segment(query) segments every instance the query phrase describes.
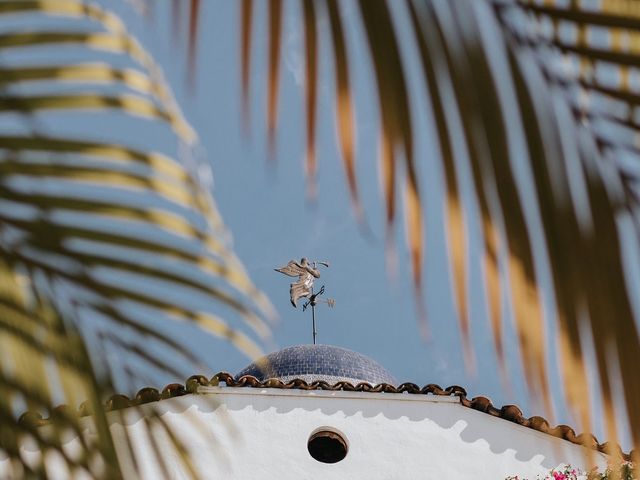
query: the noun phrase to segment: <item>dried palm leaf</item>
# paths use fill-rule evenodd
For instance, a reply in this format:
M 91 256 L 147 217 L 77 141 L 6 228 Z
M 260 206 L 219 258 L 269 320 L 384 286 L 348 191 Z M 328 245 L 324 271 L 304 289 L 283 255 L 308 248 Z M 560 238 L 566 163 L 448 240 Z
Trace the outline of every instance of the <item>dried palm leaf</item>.
M 422 186 L 412 145 L 417 127 L 412 122 L 412 92 L 408 90 L 397 21 L 417 47 L 418 57 L 410 60 L 421 65 L 446 186 L 444 199 L 453 290 L 469 364 L 472 358 L 469 340 L 473 323 L 468 314 L 468 222 L 471 214 L 462 196 L 470 197 L 481 217 L 483 284 L 496 350 L 504 370 L 504 357 L 501 298 L 506 295 L 519 340 L 521 360 L 531 391 L 551 409 L 547 359 L 551 348 L 557 348 L 568 404 L 587 430 L 591 425 L 586 353 L 593 344 L 609 437 L 617 438 L 614 383 L 622 382 L 625 408 L 631 426 L 640 425 L 640 377 L 634 373 L 640 350 L 637 312 L 633 311 L 631 298 L 639 294 L 629 285 L 629 271 L 639 269 L 624 256 L 622 244 L 640 248 L 640 188 L 636 164 L 640 159 L 638 110 L 640 93 L 634 68 L 640 61 L 640 6 L 630 0 L 606 0 L 596 3 L 573 1 L 493 0 L 359 1 L 354 19 L 334 0 L 302 3 L 307 47 L 307 77 L 323 74 L 313 65 L 323 36 L 316 41 L 318 16 L 327 16 L 333 45 L 339 142 L 350 192 L 357 200 L 352 97 L 347 67 L 350 56 L 370 51 L 380 110 L 381 173 L 388 225 L 395 223 L 398 188 L 403 189 L 414 283 L 419 288 L 423 264 L 423 206 L 418 192 L 436 177 L 428 176 Z M 269 137 L 274 136 L 282 10 L 272 2 L 269 59 Z M 248 0 L 242 4 L 242 71 L 244 102 L 248 94 L 253 3 Z M 365 34 L 350 55 L 342 24 L 361 21 Z M 315 128 L 313 87 L 308 77 L 306 99 L 308 132 Z M 555 303 L 548 322 L 542 317 L 543 294 Z M 461 175 L 470 171 L 473 191 L 463 192 Z M 635 448 L 640 447 L 640 429 L 631 428 Z M 314 143 L 309 132 L 307 153 Z M 402 173 L 408 180 L 400 188 Z

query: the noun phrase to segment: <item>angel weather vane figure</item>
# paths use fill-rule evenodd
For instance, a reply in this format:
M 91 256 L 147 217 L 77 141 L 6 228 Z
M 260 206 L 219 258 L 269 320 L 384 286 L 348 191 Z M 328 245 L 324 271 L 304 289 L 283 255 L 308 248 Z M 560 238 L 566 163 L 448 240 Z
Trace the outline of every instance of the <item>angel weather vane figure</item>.
M 314 280 L 320 277 L 320 272 L 317 268 L 318 264 L 329 268 L 328 262 L 309 262 L 304 256 L 300 261 L 290 260 L 286 266 L 274 270 L 292 277 L 298 277 L 297 281 L 290 284 L 290 300 L 292 305 L 297 308 L 297 301 L 301 298 L 307 299 L 303 306 L 304 311 L 310 304 L 312 308 L 313 330 L 313 342 L 316 343 L 316 337 L 317 333 L 315 325 L 315 305 L 320 302 L 325 302 L 332 308 L 335 304 L 334 299 L 320 300 L 316 298 L 324 293 L 324 286 L 314 295 L 313 288 Z
M 293 306 L 297 308 L 297 302 L 300 297 L 310 298 L 313 292 L 313 284 L 315 278 L 320 278 L 320 271 L 316 268 L 318 264 L 328 267 L 328 262 L 314 262 L 310 263 L 304 256 L 299 263 L 291 259 L 286 266 L 274 270 L 292 277 L 298 276 L 298 280 L 290 285 L 290 300 Z

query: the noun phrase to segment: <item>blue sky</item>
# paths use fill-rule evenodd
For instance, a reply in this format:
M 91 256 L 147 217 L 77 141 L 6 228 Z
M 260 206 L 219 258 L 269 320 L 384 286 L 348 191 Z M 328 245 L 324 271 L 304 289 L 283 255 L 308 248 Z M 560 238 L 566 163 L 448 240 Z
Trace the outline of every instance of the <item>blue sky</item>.
M 386 267 L 383 214 L 378 176 L 377 101 L 374 95 L 370 65 L 363 46 L 360 25 L 352 20 L 348 25 L 351 58 L 350 66 L 357 110 L 357 158 L 359 185 L 371 234 L 365 234 L 352 215 L 342 162 L 337 150 L 333 106 L 333 78 L 326 25 L 321 25 L 322 42 L 320 66 L 318 136 L 318 197 L 315 203 L 306 202 L 304 171 L 305 133 L 304 129 L 302 36 L 292 4 L 287 2 L 276 156 L 269 160 L 266 137 L 266 13 L 259 9 L 255 25 L 251 86 L 251 122 L 248 134 L 242 130 L 239 55 L 239 2 L 210 0 L 202 3 L 195 89 L 193 95 L 187 90 L 185 34 L 175 37 L 167 2 L 158 8 L 150 20 L 133 15 L 130 4 L 106 2 L 127 18 L 129 26 L 161 64 L 187 116 L 200 134 L 203 158 L 211 165 L 214 178 L 213 195 L 234 240 L 234 248 L 256 285 L 268 295 L 281 318 L 273 330 L 273 343 L 265 345 L 265 351 L 311 341 L 311 314 L 293 309 L 289 302 L 289 279 L 273 270 L 300 256 L 331 262 L 317 285 L 325 285 L 327 296 L 336 299 L 336 308 L 318 307 L 319 343 L 334 344 L 355 350 L 376 359 L 401 382 L 464 386 L 471 396 L 487 395 L 498 405 L 516 403 L 529 415 L 542 414 L 541 407 L 531 402 L 522 375 L 508 303 L 504 297 L 506 361 L 512 383 L 506 388 L 500 381 L 482 289 L 477 229 L 473 205 L 469 202 L 470 311 L 475 358 L 474 372 L 465 371 L 455 309 L 452 302 L 442 210 L 443 183 L 427 108 L 415 108 L 415 136 L 421 186 L 426 205 L 424 291 L 431 338 L 423 339 L 419 332 L 402 221 L 395 225 L 398 269 L 394 279 Z M 221 370 L 235 373 L 247 364 L 249 360 L 224 342 L 200 334 L 195 328 L 180 326 L 171 333 L 182 339 L 204 358 L 208 375 Z M 413 91 L 422 92 L 416 66 L 408 62 L 409 82 Z M 140 132 L 140 142 L 152 145 L 162 140 L 153 129 Z M 554 368 L 551 380 L 557 407 L 561 404 L 561 386 Z M 554 421 L 576 424 L 561 407 Z M 419 92 L 411 99 L 417 105 L 427 105 Z M 550 346 L 554 343 L 552 332 L 547 332 Z
M 311 341 L 310 315 L 290 307 L 288 291 L 289 279 L 272 270 L 293 258 L 305 257 L 331 262 L 317 283 L 326 285 L 326 295 L 336 299 L 336 308 L 319 307 L 319 341 L 351 348 L 372 357 L 389 369 L 399 381 L 422 383 L 463 384 L 472 392 L 501 396 L 497 401 L 516 401 L 501 393 L 489 331 L 480 292 L 472 290 L 472 312 L 477 349 L 477 377 L 465 374 L 455 313 L 451 299 L 440 205 L 442 182 L 433 179 L 441 176 L 434 161 L 429 159 L 429 134 L 417 136 L 418 150 L 427 160 L 422 168 L 424 193 L 429 206 L 426 227 L 427 256 L 425 264 L 425 289 L 431 338 L 426 342 L 419 334 L 402 223 L 397 224 L 398 271 L 394 282 L 386 268 L 382 200 L 379 191 L 377 157 L 377 106 L 367 60 L 362 49 L 355 54 L 350 64 L 356 96 L 358 129 L 357 156 L 359 183 L 372 235 L 366 235 L 358 225 L 352 213 L 343 169 L 336 145 L 333 104 L 333 79 L 328 48 L 322 48 L 318 130 L 319 196 L 314 204 L 307 203 L 304 173 L 305 136 L 302 98 L 303 88 L 302 37 L 290 8 L 285 27 L 277 152 L 273 161 L 269 160 L 265 131 L 266 79 L 266 16 L 258 11 L 253 54 L 251 94 L 251 123 L 249 136 L 242 130 L 239 58 L 238 12 L 234 2 L 204 3 L 198 47 L 196 94 L 190 98 L 184 87 L 184 47 L 166 38 L 153 43 L 158 53 L 182 60 L 166 65 L 168 78 L 175 83 L 188 118 L 195 124 L 214 172 L 214 197 L 233 236 L 235 249 L 256 284 L 269 295 L 281 318 L 273 333 L 278 347 Z M 240 356 L 219 356 L 212 352 L 207 354 L 212 367 L 236 372 L 246 360 Z M 154 21 L 156 37 L 167 28 L 167 19 L 158 16 Z M 206 342 L 205 350 L 213 350 L 215 344 Z M 525 395 L 519 384 L 521 403 Z

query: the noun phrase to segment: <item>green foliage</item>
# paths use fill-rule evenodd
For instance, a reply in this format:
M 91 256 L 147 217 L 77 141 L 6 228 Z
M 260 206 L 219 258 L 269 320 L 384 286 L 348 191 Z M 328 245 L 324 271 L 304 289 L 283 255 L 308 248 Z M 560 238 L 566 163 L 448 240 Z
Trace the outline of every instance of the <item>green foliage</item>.
M 617 466 L 610 466 L 606 468 L 604 472 L 600 472 L 596 469 L 586 472 L 568 465 L 561 465 L 553 469 L 548 473 L 543 476 L 538 475 L 535 480 L 634 480 L 638 477 L 636 477 L 634 465 L 630 462 L 624 462 Z M 526 480 L 528 479 L 516 475 L 507 477 L 505 480 Z
M 617 440 L 615 401 L 612 385 L 619 380 L 623 386 L 624 408 L 631 425 L 640 425 L 640 377 L 635 369 L 640 352 L 637 312 L 633 305 L 639 294 L 630 281 L 639 271 L 623 250 L 640 248 L 640 199 L 636 164 L 640 161 L 637 139 L 640 129 L 635 113 L 640 100 L 633 72 L 639 61 L 640 4 L 635 0 L 604 0 L 600 2 L 517 0 L 406 0 L 359 0 L 352 9 L 335 0 L 300 0 L 298 9 L 304 29 L 306 74 L 307 174 L 313 192 L 316 167 L 314 130 L 319 72 L 316 54 L 325 40 L 333 54 L 334 94 L 338 140 L 357 219 L 363 216 L 357 190 L 354 93 L 349 78 L 350 57 L 369 54 L 379 113 L 379 156 L 377 160 L 383 196 L 387 238 L 391 240 L 402 198 L 416 298 L 421 306 L 425 208 L 422 193 L 444 177 L 443 209 L 451 282 L 468 366 L 474 362 L 470 339 L 469 297 L 470 272 L 479 266 L 483 276 L 473 290 L 484 292 L 497 355 L 505 373 L 503 326 L 506 316 L 514 322 L 525 379 L 551 413 L 548 349 L 556 348 L 568 407 L 587 432 L 592 428 L 590 390 L 599 387 L 607 439 Z M 279 70 L 283 11 L 280 0 L 259 4 L 243 0 L 241 18 L 241 64 L 245 101 L 248 96 L 251 48 L 262 48 L 252 41 L 253 17 L 268 19 L 267 124 L 269 138 L 273 140 L 278 117 Z M 436 139 L 434 153 L 440 171 L 430 171 L 415 150 L 416 136 L 431 128 L 426 137 Z M 590 384 L 585 353 L 593 348 L 599 386 Z M 409 64 L 420 69 L 424 83 L 414 92 L 409 81 Z M 363 33 L 356 41 L 342 30 L 346 22 L 361 24 Z M 553 324 L 543 317 L 544 304 L 552 305 Z M 640 451 L 640 431 L 631 428 L 634 446 Z M 418 93 L 427 93 L 426 112 L 415 110 L 422 107 Z M 482 239 L 471 238 L 473 217 Z M 475 259 L 469 255 L 471 242 L 481 252 Z M 419 124 L 415 119 L 424 114 L 433 121 Z M 507 296 L 511 308 L 502 311 Z M 369 162 L 359 168 L 376 169 Z M 463 181 L 471 176 L 472 188 Z
M 82 127 L 86 125 L 112 125 L 122 118 L 140 128 L 155 128 L 176 144 L 174 149 L 189 152 L 196 146 L 197 135 L 184 118 L 158 66 L 115 15 L 96 5 L 74 0 L 0 1 L 0 57 L 0 117 L 12 119 L 12 128 L 0 128 L 0 458 L 9 457 L 0 468 L 0 476 L 14 478 L 45 478 L 51 474 L 51 455 L 57 459 L 56 473 L 71 477 L 83 473 L 99 479 L 137 476 L 136 454 L 124 432 L 110 430 L 109 425 L 119 414 L 106 412 L 105 399 L 113 393 L 116 380 L 135 383 L 150 371 L 184 376 L 175 366 L 178 359 L 198 368 L 199 358 L 165 331 L 167 324 L 181 322 L 197 324 L 206 332 L 226 340 L 251 357 L 262 353 L 258 341 L 271 335 L 266 320 L 271 314 L 270 304 L 252 284 L 227 240 L 228 236 L 209 191 L 183 160 L 148 145 L 142 148 L 126 128 L 109 132 Z M 184 472 L 196 476 L 179 438 L 149 405 L 145 410 L 145 428 L 161 465 L 156 439 L 159 430 L 175 451 Z M 211 308 L 196 308 L 167 293 L 179 289 L 202 296 Z M 252 336 L 230 326 L 233 318 L 246 323 Z M 70 437 L 79 439 L 73 455 L 62 446 Z M 12 21 L 30 23 L 29 33 L 10 28 Z M 42 455 L 25 455 L 25 447 L 35 447 Z M 123 356 L 121 363 L 107 360 L 114 352 Z M 90 417 L 79 418 L 80 410 L 93 412 Z M 89 426 L 95 435 L 84 435 Z

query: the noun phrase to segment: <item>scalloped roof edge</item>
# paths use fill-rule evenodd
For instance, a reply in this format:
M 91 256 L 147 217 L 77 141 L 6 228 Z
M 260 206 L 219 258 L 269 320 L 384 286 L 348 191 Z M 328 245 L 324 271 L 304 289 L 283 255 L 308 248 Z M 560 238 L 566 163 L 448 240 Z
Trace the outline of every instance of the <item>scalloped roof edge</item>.
M 620 446 L 611 442 L 600 443 L 593 434 L 576 434 L 573 428 L 567 425 L 558 425 L 553 428 L 544 417 L 538 416 L 526 417 L 517 405 L 494 406 L 489 397 L 479 396 L 468 399 L 465 388 L 455 385 L 443 389 L 439 385 L 430 384 L 420 387 L 416 384 L 407 382 L 396 386 L 384 383 L 374 386 L 365 382 L 354 384 L 344 381 L 333 384 L 323 381 L 308 383 L 300 378 L 285 382 L 274 378 L 260 381 L 255 377 L 248 375 L 235 379 L 233 375 L 221 371 L 209 379 L 203 375 L 193 375 L 186 380 L 185 384 L 173 383 L 166 386 L 160 391 L 156 388 L 146 387 L 139 390 L 133 398 L 120 394 L 112 395 L 105 404 L 106 411 L 110 411 L 137 406 L 194 393 L 202 386 L 219 386 L 222 381 L 227 387 L 239 387 L 314 390 L 347 391 L 398 394 L 407 394 L 447 396 L 457 396 L 463 406 L 492 416 L 497 417 L 540 432 L 607 454 L 616 454 L 628 461 L 635 456 L 634 451 L 626 453 L 621 450 Z M 46 425 L 57 414 L 75 414 L 79 416 L 92 415 L 90 405 L 85 401 L 76 411 L 67 405 L 56 406 L 49 418 L 43 418 L 41 414 L 36 412 L 24 412 L 18 421 L 37 426 Z

